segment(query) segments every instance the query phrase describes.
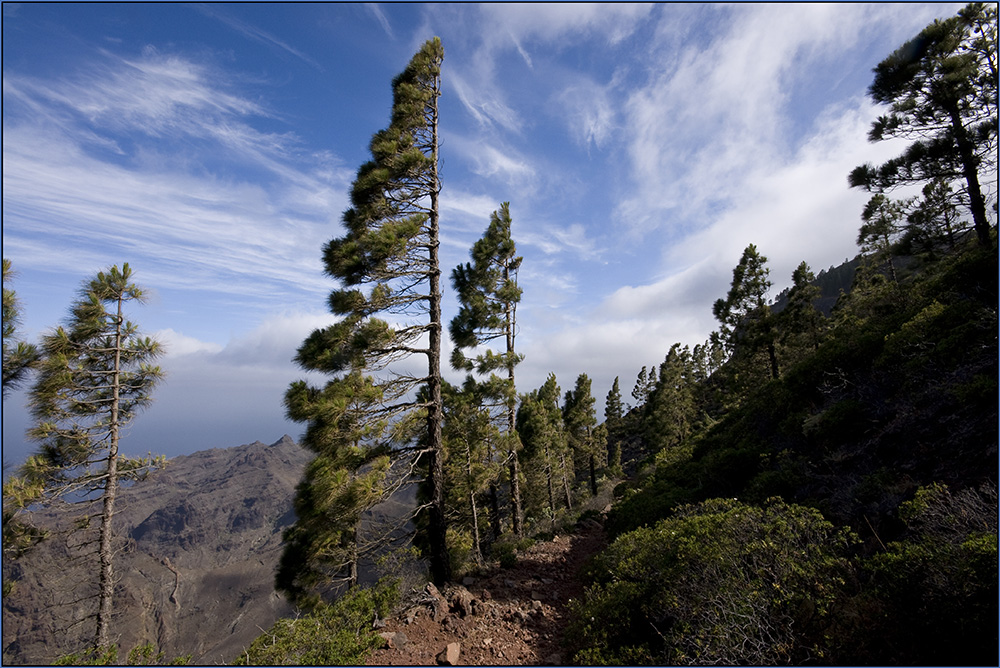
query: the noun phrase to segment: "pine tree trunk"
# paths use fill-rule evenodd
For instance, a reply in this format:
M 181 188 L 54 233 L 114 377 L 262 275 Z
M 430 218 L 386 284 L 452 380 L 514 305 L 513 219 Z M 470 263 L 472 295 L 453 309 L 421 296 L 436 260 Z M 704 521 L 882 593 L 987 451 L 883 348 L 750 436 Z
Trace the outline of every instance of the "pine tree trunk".
M 520 471 L 518 454 L 512 450 L 510 465 L 509 464 L 511 482 L 512 524 L 512 528 L 514 533 L 517 538 L 523 538 L 523 515 L 520 484 Z
M 430 313 L 428 369 L 428 385 L 431 405 L 428 410 L 428 445 L 431 457 L 430 468 L 432 491 L 429 523 L 432 579 L 439 586 L 443 586 L 451 577 L 446 537 L 447 528 L 445 509 L 442 427 L 443 409 L 440 366 L 442 329 L 439 254 L 439 219 L 438 198 L 440 186 L 438 170 L 438 121 L 437 92 L 439 85 L 439 78 L 435 84 L 431 113 L 433 169 L 430 197 L 431 209 L 429 216 L 429 309 Z
M 770 369 L 772 379 L 776 380 L 779 379 L 779 370 L 775 346 L 773 340 L 769 340 L 767 346 L 767 351 L 769 359 Z
M 970 206 L 979 245 L 983 247 L 990 247 L 990 228 L 986 213 L 985 200 L 981 191 L 973 149 L 965 128 L 962 122 L 960 112 L 957 105 L 949 105 L 948 111 L 952 121 L 952 127 L 961 160 L 968 193 Z
M 592 495 L 596 497 L 598 493 L 598 488 L 596 478 L 596 456 L 592 451 L 589 457 L 589 465 L 590 483 Z
M 556 509 L 554 498 L 554 490 L 552 468 L 548 444 L 546 443 L 544 447 L 545 467 L 549 506 L 553 523 L 554 525 Z
M 490 485 L 489 497 L 490 495 L 491 532 L 490 545 L 497 543 L 500 539 L 502 532 L 499 493 L 498 485 L 493 481 Z
M 567 470 L 565 454 L 560 454 L 560 462 L 562 470 L 562 479 L 566 505 L 567 509 L 572 510 L 572 503 L 571 490 L 567 474 Z
M 351 557 L 349 567 L 349 588 L 354 589 L 358 583 L 358 572 L 359 548 L 358 550 L 360 520 L 358 520 L 351 532 Z
M 478 521 L 478 511 L 476 501 L 476 494 L 475 485 L 472 467 L 472 460 L 471 449 L 466 443 L 466 464 L 467 484 L 469 492 L 469 504 L 472 521 L 473 539 L 473 556 L 477 565 L 482 565 L 482 555 L 479 526 Z
M 104 489 L 100 532 L 99 549 L 100 574 L 99 579 L 99 598 L 95 644 L 96 649 L 101 652 L 109 647 L 109 632 L 111 616 L 113 611 L 112 604 L 114 581 L 112 543 L 112 523 L 117 487 L 117 473 L 119 434 L 119 405 L 123 315 L 122 310 L 122 298 L 119 296 L 116 320 L 114 363 L 111 381 L 112 393 L 110 408 L 110 440 L 106 471 L 107 476 Z
M 509 452 L 510 462 L 512 517 L 512 529 L 517 538 L 523 538 L 523 514 L 520 485 L 519 457 L 516 447 L 512 447 Z M 506 308 L 506 340 L 508 357 L 514 353 L 515 325 L 516 310 L 508 301 Z M 516 402 L 513 398 L 508 402 L 507 411 L 507 422 L 508 436 L 516 436 Z M 515 391 L 515 380 L 514 365 L 512 361 L 508 360 L 508 375 L 511 391 Z M 504 266 L 504 282 L 509 281 L 509 268 Z

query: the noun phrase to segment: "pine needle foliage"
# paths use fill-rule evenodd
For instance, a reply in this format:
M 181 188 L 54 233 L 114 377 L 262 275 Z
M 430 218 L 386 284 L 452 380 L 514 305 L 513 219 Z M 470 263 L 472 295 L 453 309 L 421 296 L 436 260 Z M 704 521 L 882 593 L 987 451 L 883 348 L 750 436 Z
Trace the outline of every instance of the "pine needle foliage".
M 970 3 L 955 16 L 933 22 L 887 57 L 874 70 L 875 76 L 868 92 L 873 101 L 890 106 L 888 112 L 874 121 L 868 139 L 873 142 L 896 138 L 913 140 L 903 154 L 879 166 L 864 163 L 849 174 L 849 184 L 878 194 L 909 184 L 923 184 L 941 179 L 961 186 L 956 196 L 972 215 L 978 242 L 987 247 L 991 244 L 987 202 L 980 181 L 982 175 L 995 180 L 997 145 L 997 9 L 995 4 Z
M 452 272 L 451 281 L 460 302 L 459 312 L 449 324 L 450 332 L 455 347 L 451 361 L 453 368 L 490 376 L 483 385 L 486 396 L 502 404 L 504 409 L 502 416 L 497 416 L 505 423 L 511 497 L 512 530 L 517 537 L 523 537 L 523 512 L 520 485 L 519 443 L 515 426 L 516 416 L 515 367 L 524 357 L 515 352 L 516 324 L 516 310 L 522 294 L 517 279 L 522 257 L 517 255 L 516 245 L 511 235 L 512 221 L 507 201 L 491 214 L 488 228 L 471 249 L 472 262 L 457 266 Z M 487 349 L 473 358 L 467 358 L 464 352 L 489 343 L 502 338 L 505 345 L 502 353 Z M 506 371 L 504 379 L 494 372 Z
M 331 313 L 341 317 L 336 324 L 314 331 L 301 346 L 294 360 L 304 369 L 332 376 L 322 390 L 301 381 L 291 384 L 284 399 L 289 418 L 309 425 L 301 443 L 317 455 L 296 494 L 297 523 L 286 532 L 286 547 L 276 584 L 298 602 L 315 605 L 317 592 L 346 571 L 348 581 L 355 581 L 358 550 L 356 529 L 361 513 L 389 495 L 402 478 L 389 472 L 395 462 L 403 472 L 424 465 L 435 491 L 428 508 L 432 575 L 441 584 L 449 578 L 445 533 L 441 424 L 443 417 L 440 368 L 441 316 L 438 252 L 438 102 L 443 48 L 438 37 L 427 41 L 393 82 L 393 102 L 390 126 L 374 134 L 370 143 L 371 159 L 360 166 L 351 191 L 351 207 L 343 215 L 344 235 L 327 242 L 322 252 L 327 274 L 341 282 L 327 300 Z M 426 374 L 414 372 L 407 360 L 417 354 L 427 358 Z
M 132 271 L 126 262 L 120 269 L 116 265 L 84 284 L 79 299 L 73 304 L 68 324 L 43 337 L 37 377 L 29 396 L 29 406 L 36 425 L 27 434 L 41 445 L 20 469 L 16 485 L 22 507 L 72 495 L 100 501 L 99 584 L 95 648 L 101 652 L 108 648 L 114 586 L 112 528 L 117 490 L 121 482 L 140 480 L 163 459 L 125 457 L 118 452 L 123 429 L 138 412 L 152 403 L 151 392 L 164 375 L 160 368 L 150 363 L 163 351 L 158 341 L 140 335 L 137 325 L 125 318 L 125 305 L 144 302 L 144 291 L 131 281 Z M 14 483 L 5 484 L 5 502 L 8 489 L 14 490 Z
M 745 249 L 738 265 L 734 268 L 732 283 L 726 298 L 717 300 L 713 307 L 713 313 L 720 323 L 719 335 L 731 356 L 751 357 L 760 350 L 767 353 L 768 370 L 772 379 L 778 379 L 779 373 L 775 344 L 776 333 L 774 320 L 767 299 L 772 283 L 769 277 L 770 270 L 766 267 L 767 257 L 759 253 L 755 245 L 750 243 Z
M 3 294 L 2 299 L 2 337 L 3 341 L 2 374 L 2 389 L 5 398 L 9 391 L 20 386 L 29 370 L 38 360 L 38 350 L 34 344 L 17 340 L 16 330 L 19 323 L 21 310 L 19 301 L 14 290 L 8 287 L 9 282 L 16 276 L 9 259 L 3 258 L 2 263 Z

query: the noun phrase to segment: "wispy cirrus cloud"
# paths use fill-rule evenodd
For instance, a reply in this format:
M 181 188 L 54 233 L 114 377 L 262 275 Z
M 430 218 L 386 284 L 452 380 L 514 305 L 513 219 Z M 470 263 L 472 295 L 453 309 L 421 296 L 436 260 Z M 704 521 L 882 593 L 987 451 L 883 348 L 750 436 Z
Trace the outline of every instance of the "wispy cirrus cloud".
M 558 3 L 499 4 L 485 3 L 478 6 L 483 16 L 483 27 L 490 29 L 490 45 L 496 47 L 509 38 L 516 45 L 533 40 L 545 41 L 547 49 L 569 39 L 582 37 L 599 40 L 606 45 L 614 45 L 631 35 L 654 8 L 648 3 Z
M 820 4 L 806 4 L 710 6 L 663 16 L 657 39 L 650 47 L 650 60 L 663 66 L 651 69 L 649 81 L 629 94 L 623 108 L 631 184 L 618 206 L 618 219 L 640 232 L 678 225 L 683 231 L 710 224 L 718 210 L 738 205 L 747 195 L 747 179 L 758 173 L 773 172 L 793 159 L 799 141 L 816 129 L 803 121 L 801 104 L 813 102 L 800 91 L 818 91 L 841 84 L 845 71 L 865 79 L 866 69 L 851 47 L 877 26 L 883 29 L 897 21 L 900 13 L 913 11 L 898 6 Z M 916 26 L 923 20 L 907 17 Z M 816 116 L 824 110 L 811 109 Z
M 5 75 L 4 160 L 5 249 L 19 249 L 24 261 L 45 265 L 59 254 L 117 264 L 123 256 L 147 268 L 144 274 L 162 286 L 190 290 L 207 290 L 258 297 L 261 308 L 303 290 L 319 290 L 329 284 L 322 279 L 317 249 L 330 234 L 330 211 L 341 211 L 351 175 L 328 153 L 304 150 L 295 134 L 261 130 L 258 120 L 275 121 L 274 115 L 238 92 L 214 70 L 189 59 L 148 50 L 138 57 L 128 59 L 97 53 L 89 67 L 81 67 L 75 76 L 53 81 Z M 43 255 L 36 229 L 49 230 Z
M 593 145 L 598 149 L 606 147 L 619 123 L 619 110 L 613 99 L 615 92 L 614 82 L 603 86 L 584 76 L 576 76 L 572 82 L 565 86 L 555 94 L 556 105 L 562 110 L 572 138 L 583 147 Z
M 218 4 L 198 4 L 194 6 L 201 12 L 225 24 L 248 38 L 263 44 L 267 46 L 292 55 L 320 71 L 325 72 L 323 66 L 314 59 L 300 50 L 260 28 L 250 24 L 222 10 Z
M 390 39 L 394 39 L 395 37 L 390 22 L 381 8 L 377 3 L 365 3 L 365 8 L 371 13 Z

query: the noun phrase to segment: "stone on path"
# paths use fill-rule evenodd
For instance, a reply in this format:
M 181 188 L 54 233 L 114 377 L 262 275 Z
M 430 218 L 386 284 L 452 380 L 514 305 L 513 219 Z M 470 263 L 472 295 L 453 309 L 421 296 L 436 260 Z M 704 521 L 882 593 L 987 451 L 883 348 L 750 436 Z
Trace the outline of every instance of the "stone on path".
M 378 634 L 386 641 L 386 646 L 390 649 L 400 649 L 404 647 L 408 640 L 407 636 L 402 632 L 382 632 Z
M 439 653 L 436 658 L 438 665 L 458 665 L 460 653 L 460 644 L 456 642 L 448 644 L 446 648 Z

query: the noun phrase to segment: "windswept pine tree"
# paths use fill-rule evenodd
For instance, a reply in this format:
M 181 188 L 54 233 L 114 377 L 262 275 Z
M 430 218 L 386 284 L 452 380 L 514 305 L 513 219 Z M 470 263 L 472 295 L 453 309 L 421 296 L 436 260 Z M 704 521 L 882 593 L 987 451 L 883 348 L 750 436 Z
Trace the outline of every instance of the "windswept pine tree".
M 442 330 L 439 250 L 438 104 L 443 47 L 438 37 L 425 43 L 393 83 L 393 105 L 389 127 L 376 133 L 370 142 L 371 160 L 360 166 L 351 191 L 351 207 L 343 215 L 345 234 L 326 243 L 323 254 L 326 272 L 342 284 L 329 295 L 330 311 L 341 318 L 336 324 L 313 332 L 301 346 L 295 359 L 303 369 L 333 376 L 322 390 L 297 381 L 287 390 L 285 401 L 290 419 L 310 424 L 302 443 L 323 463 L 312 466 L 296 495 L 300 521 L 289 530 L 284 577 L 313 588 L 320 585 L 326 570 L 343 564 L 345 537 L 364 508 L 384 495 L 379 491 L 390 478 L 384 457 L 425 467 L 433 492 L 426 509 L 432 578 L 439 585 L 451 578 L 447 550 L 442 438 L 441 349 Z M 426 359 L 426 372 L 414 371 L 410 360 L 417 355 Z M 374 467 L 360 474 L 355 464 L 365 464 Z M 364 494 L 349 493 L 350 488 L 363 487 Z
M 882 61 L 874 70 L 875 76 L 868 93 L 875 102 L 889 105 L 889 113 L 878 118 L 870 129 L 869 140 L 875 142 L 896 138 L 913 140 L 903 154 L 879 166 L 867 164 L 855 168 L 849 175 L 849 184 L 878 194 L 905 185 L 927 183 L 939 179 L 962 185 L 956 195 L 971 214 L 979 244 L 987 247 L 991 242 L 987 202 L 980 183 L 981 174 L 996 180 L 998 83 L 997 56 L 997 9 L 995 4 L 970 3 L 955 16 L 942 20 L 936 20 Z
M 453 368 L 491 375 L 487 383 L 492 389 L 488 394 L 504 406 L 505 438 L 511 493 L 513 533 L 520 538 L 523 534 L 523 514 L 520 485 L 519 443 L 515 427 L 516 411 L 515 367 L 524 357 L 515 352 L 516 324 L 516 310 L 522 294 L 517 279 L 522 257 L 516 255 L 516 246 L 511 236 L 511 219 L 508 202 L 504 202 L 491 216 L 487 230 L 471 249 L 472 262 L 457 266 L 452 273 L 452 284 L 458 295 L 460 310 L 450 324 L 450 331 L 455 347 L 452 362 Z M 463 351 L 489 343 L 501 338 L 505 344 L 502 352 L 486 351 L 471 359 L 466 357 Z M 495 371 L 506 371 L 506 378 L 497 377 Z M 495 500 L 497 492 L 495 485 L 491 491 Z
M 37 378 L 30 392 L 29 405 L 36 424 L 29 432 L 29 437 L 42 444 L 38 452 L 27 459 L 18 476 L 26 490 L 34 490 L 20 499 L 22 503 L 44 503 L 66 495 L 81 495 L 101 503 L 98 545 L 98 603 L 94 647 L 97 652 L 107 651 L 112 643 L 110 629 L 115 585 L 113 527 L 117 491 L 122 481 L 139 479 L 159 461 L 122 456 L 118 450 L 123 429 L 139 411 L 152 403 L 151 392 L 164 373 L 149 362 L 162 352 L 159 342 L 140 335 L 137 326 L 124 318 L 127 303 L 144 301 L 143 291 L 131 281 L 132 271 L 127 263 L 120 269 L 115 265 L 84 285 L 80 299 L 73 305 L 68 327 L 60 327 L 43 339 Z

